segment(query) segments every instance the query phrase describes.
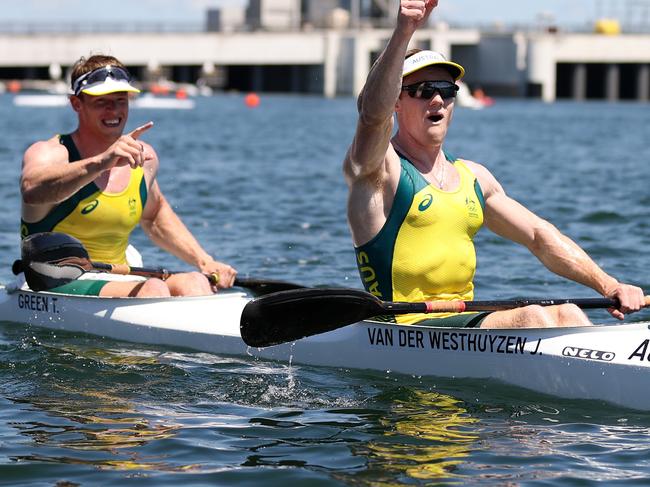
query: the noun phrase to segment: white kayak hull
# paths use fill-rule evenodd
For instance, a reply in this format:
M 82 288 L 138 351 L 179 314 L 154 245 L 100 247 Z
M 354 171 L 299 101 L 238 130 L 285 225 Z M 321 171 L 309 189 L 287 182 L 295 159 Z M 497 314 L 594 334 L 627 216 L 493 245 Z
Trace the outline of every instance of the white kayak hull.
M 186 348 L 218 354 L 242 355 L 312 365 L 386 371 L 426 377 L 491 379 L 558 397 L 600 400 L 626 407 L 650 411 L 650 388 L 645 386 L 650 376 L 650 323 L 553 329 L 494 330 L 438 328 L 363 322 L 291 343 L 259 349 L 249 347 L 242 341 L 239 330 L 240 315 L 250 296 L 243 292 L 223 292 L 214 296 L 193 298 L 106 298 L 71 296 L 23 291 L 8 293 L 0 286 L 0 319 L 18 324 L 85 333 L 132 342 Z

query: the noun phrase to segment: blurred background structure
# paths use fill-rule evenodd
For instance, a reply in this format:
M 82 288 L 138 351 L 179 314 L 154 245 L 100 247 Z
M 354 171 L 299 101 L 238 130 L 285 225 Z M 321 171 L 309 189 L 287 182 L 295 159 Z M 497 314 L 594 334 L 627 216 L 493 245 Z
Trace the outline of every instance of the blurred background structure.
M 14 91 L 34 89 L 65 93 L 70 65 L 80 56 L 94 52 L 111 53 L 125 62 L 145 89 L 162 90 L 183 85 L 205 92 L 235 90 L 240 91 L 309 93 L 327 96 L 356 95 L 362 87 L 370 67 L 390 37 L 397 10 L 398 0 L 250 0 L 227 2 L 219 8 L 206 8 L 202 24 L 177 22 L 102 21 L 99 16 L 92 22 L 0 22 L 0 89 Z M 543 13 L 527 25 L 506 24 L 502 22 L 468 25 L 446 22 L 435 15 L 428 27 L 417 32 L 413 45 L 438 51 L 467 67 L 466 84 L 494 96 L 534 97 L 549 101 L 563 98 L 649 101 L 650 95 L 650 0 L 594 0 L 592 16 L 580 24 L 567 26 L 548 13 Z

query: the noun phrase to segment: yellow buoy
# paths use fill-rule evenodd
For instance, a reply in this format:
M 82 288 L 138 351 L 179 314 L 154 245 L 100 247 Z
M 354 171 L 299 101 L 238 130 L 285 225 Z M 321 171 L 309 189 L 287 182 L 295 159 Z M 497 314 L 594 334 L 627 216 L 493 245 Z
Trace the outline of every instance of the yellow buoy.
M 615 19 L 610 19 L 604 18 L 596 21 L 594 28 L 595 33 L 607 35 L 617 35 L 621 33 L 621 29 L 619 21 Z

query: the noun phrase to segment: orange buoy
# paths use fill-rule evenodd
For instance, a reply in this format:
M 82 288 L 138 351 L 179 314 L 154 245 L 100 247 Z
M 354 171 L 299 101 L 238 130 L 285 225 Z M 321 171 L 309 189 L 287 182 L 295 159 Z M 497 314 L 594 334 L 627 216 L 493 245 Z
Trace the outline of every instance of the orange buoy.
M 169 86 L 158 84 L 152 84 L 150 88 L 151 93 L 155 95 L 165 95 L 169 94 L 170 89 Z
M 6 88 L 8 92 L 13 93 L 18 93 L 22 88 L 20 81 L 16 80 L 11 80 L 6 83 Z
M 178 90 L 177 90 L 175 95 L 177 99 L 187 99 L 188 95 L 186 90 L 182 88 Z
M 248 93 L 245 97 L 244 101 L 245 101 L 246 106 L 253 108 L 253 107 L 257 107 L 260 103 L 260 97 L 255 93 Z

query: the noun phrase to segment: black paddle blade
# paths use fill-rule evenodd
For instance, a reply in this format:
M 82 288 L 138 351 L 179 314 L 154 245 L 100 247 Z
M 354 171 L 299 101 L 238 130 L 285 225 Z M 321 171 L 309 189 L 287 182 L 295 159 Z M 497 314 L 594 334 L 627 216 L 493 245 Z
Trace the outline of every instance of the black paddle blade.
M 60 265 L 38 262 L 31 262 L 25 270 L 26 280 L 31 290 L 39 291 L 51 289 L 71 282 L 80 278 L 86 271 L 80 267 L 75 265 Z M 30 274 L 32 283 L 31 285 L 27 277 Z M 38 280 L 34 282 L 34 275 L 38 275 Z
M 24 270 L 26 282 L 32 290 L 38 291 L 50 289 L 67 283 L 79 277 L 84 272 L 77 266 L 62 270 L 57 270 L 54 264 L 72 258 L 89 259 L 88 253 L 80 241 L 66 234 L 51 232 L 43 232 L 30 235 L 24 238 L 21 244 L 21 261 L 19 265 L 14 262 L 13 270 Z M 39 265 L 41 264 L 51 264 L 53 265 Z
M 25 267 L 32 261 L 41 262 L 56 262 L 63 259 L 73 257 L 77 257 L 89 259 L 89 255 L 81 242 L 77 239 L 67 234 L 54 232 L 43 232 L 26 236 L 21 243 L 21 257 Z
M 313 289 L 307 288 L 273 293 L 250 301 L 243 310 L 240 325 L 242 339 L 249 346 L 264 347 L 288 342 L 329 331 L 384 313 L 385 311 L 380 300 L 367 292 L 351 289 L 341 289 L 331 288 Z

